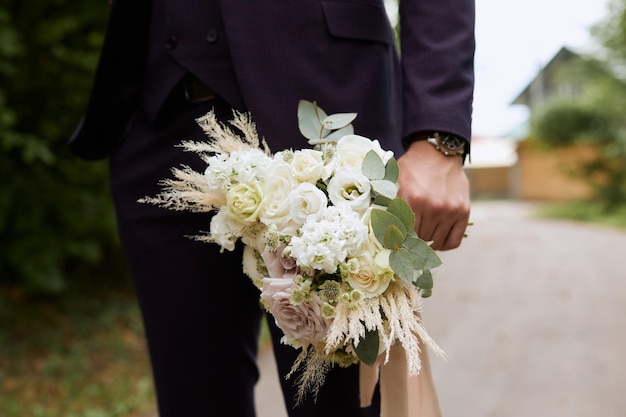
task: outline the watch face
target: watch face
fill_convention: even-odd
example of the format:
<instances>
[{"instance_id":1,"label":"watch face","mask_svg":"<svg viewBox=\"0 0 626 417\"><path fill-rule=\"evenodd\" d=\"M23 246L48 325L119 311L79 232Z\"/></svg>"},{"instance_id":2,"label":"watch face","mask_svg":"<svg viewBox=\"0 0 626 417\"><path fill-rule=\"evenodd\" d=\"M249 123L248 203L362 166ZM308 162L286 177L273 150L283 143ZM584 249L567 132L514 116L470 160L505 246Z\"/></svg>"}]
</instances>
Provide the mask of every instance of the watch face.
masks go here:
<instances>
[{"instance_id":1,"label":"watch face","mask_svg":"<svg viewBox=\"0 0 626 417\"><path fill-rule=\"evenodd\" d=\"M447 148L451 150L458 150L464 148L465 142L464 140L452 135L441 136L440 140L442 144L443 145Z\"/></svg>"}]
</instances>

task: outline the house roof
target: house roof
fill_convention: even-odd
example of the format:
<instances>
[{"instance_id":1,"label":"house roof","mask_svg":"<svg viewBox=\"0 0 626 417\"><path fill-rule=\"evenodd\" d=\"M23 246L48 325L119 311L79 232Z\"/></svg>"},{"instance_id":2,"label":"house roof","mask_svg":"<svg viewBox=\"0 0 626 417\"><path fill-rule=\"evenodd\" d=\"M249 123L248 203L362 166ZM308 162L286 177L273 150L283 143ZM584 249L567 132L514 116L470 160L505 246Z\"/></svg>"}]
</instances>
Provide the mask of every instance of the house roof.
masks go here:
<instances>
[{"instance_id":1,"label":"house roof","mask_svg":"<svg viewBox=\"0 0 626 417\"><path fill-rule=\"evenodd\" d=\"M529 105L530 99L530 94L531 86L540 80L546 73L550 73L554 67L573 58L580 58L579 54L572 51L570 47L563 46L551 59L537 74L533 79L511 103L513 105Z\"/></svg>"}]
</instances>

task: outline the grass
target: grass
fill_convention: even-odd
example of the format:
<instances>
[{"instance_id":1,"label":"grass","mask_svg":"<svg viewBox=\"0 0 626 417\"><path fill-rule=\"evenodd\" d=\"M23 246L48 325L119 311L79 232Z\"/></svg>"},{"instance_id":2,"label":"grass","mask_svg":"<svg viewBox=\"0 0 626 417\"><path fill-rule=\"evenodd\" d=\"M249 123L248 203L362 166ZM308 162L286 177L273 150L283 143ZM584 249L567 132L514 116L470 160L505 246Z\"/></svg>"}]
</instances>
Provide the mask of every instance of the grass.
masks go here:
<instances>
[{"instance_id":1,"label":"grass","mask_svg":"<svg viewBox=\"0 0 626 417\"><path fill-rule=\"evenodd\" d=\"M115 284L113 288L92 284L72 289L61 297L29 298L16 289L0 290L0 417L156 417L156 403L140 312L132 289L129 284ZM269 331L265 322L261 330L261 349L269 346Z\"/></svg>"},{"instance_id":2,"label":"grass","mask_svg":"<svg viewBox=\"0 0 626 417\"><path fill-rule=\"evenodd\" d=\"M537 214L542 217L551 218L564 219L593 224L615 228L626 229L626 206L624 206L608 211L599 203L592 201L573 201L571 202L544 204L538 209Z\"/></svg>"},{"instance_id":3,"label":"grass","mask_svg":"<svg viewBox=\"0 0 626 417\"><path fill-rule=\"evenodd\" d=\"M16 289L3 292L0 313L0 408L2 417L140 417L155 415L155 400L140 314L132 290L126 289L74 291L61 297L32 299L24 296Z\"/></svg>"}]
</instances>

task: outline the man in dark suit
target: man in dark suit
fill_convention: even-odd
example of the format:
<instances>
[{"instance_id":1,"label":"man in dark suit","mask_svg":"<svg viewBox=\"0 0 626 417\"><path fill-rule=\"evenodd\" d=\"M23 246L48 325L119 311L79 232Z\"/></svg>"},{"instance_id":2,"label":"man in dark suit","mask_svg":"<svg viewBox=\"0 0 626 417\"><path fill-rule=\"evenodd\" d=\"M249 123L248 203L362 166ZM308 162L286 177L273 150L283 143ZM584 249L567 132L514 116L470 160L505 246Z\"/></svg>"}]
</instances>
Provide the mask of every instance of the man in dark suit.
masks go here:
<instances>
[{"instance_id":1,"label":"man in dark suit","mask_svg":"<svg viewBox=\"0 0 626 417\"><path fill-rule=\"evenodd\" d=\"M469 149L473 87L474 0L404 0L400 3L401 57L382 0L113 0L108 28L88 108L69 144L71 150L85 159L110 158L111 185L122 242L127 253L144 320L161 417L254 416L253 387L258 378L256 358L261 313L257 290L241 272L241 250L221 254L218 247L186 238L208 228L209 219L203 215L171 211L137 202L138 198L159 193L159 180L170 177L170 169L184 164L203 171L202 160L175 147L182 140L204 138L194 119L213 109L223 121L231 118L233 109L249 112L273 151L307 146L297 127L296 111L299 99L317 101L328 113L357 112L355 132L379 140L384 148L394 150L401 166L400 193L416 211L416 232L438 250L454 249L460 244L469 216L469 188L462 164ZM280 380L290 416L379 416L379 401L364 409L358 405L358 367L331 370L318 399L294 408L293 380ZM271 325L279 372L284 377L298 352L278 342L281 334Z\"/></svg>"}]
</instances>

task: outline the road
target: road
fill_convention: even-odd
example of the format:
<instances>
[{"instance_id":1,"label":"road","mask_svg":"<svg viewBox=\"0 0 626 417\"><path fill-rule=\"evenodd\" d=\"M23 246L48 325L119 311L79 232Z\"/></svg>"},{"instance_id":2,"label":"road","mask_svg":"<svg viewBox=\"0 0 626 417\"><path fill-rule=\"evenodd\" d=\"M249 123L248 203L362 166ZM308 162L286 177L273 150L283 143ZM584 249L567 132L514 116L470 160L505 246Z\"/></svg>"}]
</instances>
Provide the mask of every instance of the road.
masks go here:
<instances>
[{"instance_id":1,"label":"road","mask_svg":"<svg viewBox=\"0 0 626 417\"><path fill-rule=\"evenodd\" d=\"M501 201L474 203L472 213L473 226L468 229L469 236L458 250L441 253L443 265L436 270L433 296L425 301L423 317L430 334L447 353L447 362L432 355L433 373L444 417L626 417L626 232L570 222L535 218L532 204ZM286 417L271 353L267 350L260 355L261 380L257 388L258 417Z\"/></svg>"}]
</instances>

